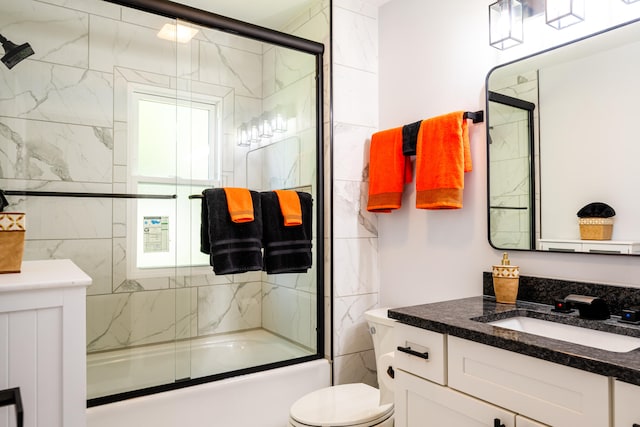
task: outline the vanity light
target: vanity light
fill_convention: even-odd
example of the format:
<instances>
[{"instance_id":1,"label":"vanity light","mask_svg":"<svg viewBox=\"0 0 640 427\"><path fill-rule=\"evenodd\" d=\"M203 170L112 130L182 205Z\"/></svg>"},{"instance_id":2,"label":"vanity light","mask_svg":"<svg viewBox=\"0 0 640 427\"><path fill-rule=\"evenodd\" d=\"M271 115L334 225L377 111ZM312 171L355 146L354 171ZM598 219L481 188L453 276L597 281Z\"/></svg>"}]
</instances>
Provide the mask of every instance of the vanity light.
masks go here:
<instances>
[{"instance_id":1,"label":"vanity light","mask_svg":"<svg viewBox=\"0 0 640 427\"><path fill-rule=\"evenodd\" d=\"M279 133L283 133L287 131L287 121L286 116L283 111L281 107L277 107L273 114L272 123L272 131Z\"/></svg>"},{"instance_id":2,"label":"vanity light","mask_svg":"<svg viewBox=\"0 0 640 427\"><path fill-rule=\"evenodd\" d=\"M252 119L249 129L249 141L251 144L260 142L260 133L258 127L258 119Z\"/></svg>"},{"instance_id":3,"label":"vanity light","mask_svg":"<svg viewBox=\"0 0 640 427\"><path fill-rule=\"evenodd\" d=\"M260 118L258 126L259 136L262 138L269 138L273 136L272 123L268 113L263 113Z\"/></svg>"},{"instance_id":4,"label":"vanity light","mask_svg":"<svg viewBox=\"0 0 640 427\"><path fill-rule=\"evenodd\" d=\"M523 8L521 0L499 0L489 6L490 41L490 45L498 49L503 50L514 46L523 42Z\"/></svg>"},{"instance_id":5,"label":"vanity light","mask_svg":"<svg viewBox=\"0 0 640 427\"><path fill-rule=\"evenodd\" d=\"M248 131L246 125L242 124L237 130L237 145L241 147L246 147L250 146L249 137Z\"/></svg>"},{"instance_id":6,"label":"vanity light","mask_svg":"<svg viewBox=\"0 0 640 427\"><path fill-rule=\"evenodd\" d=\"M158 33L157 32L157 37L167 40L182 43L187 43L198 33L197 29L180 24L175 25L173 24L166 23Z\"/></svg>"},{"instance_id":7,"label":"vanity light","mask_svg":"<svg viewBox=\"0 0 640 427\"><path fill-rule=\"evenodd\" d=\"M562 29L566 27L583 21L584 17L584 0L546 0L545 5L546 23L551 26L557 29Z\"/></svg>"}]
</instances>

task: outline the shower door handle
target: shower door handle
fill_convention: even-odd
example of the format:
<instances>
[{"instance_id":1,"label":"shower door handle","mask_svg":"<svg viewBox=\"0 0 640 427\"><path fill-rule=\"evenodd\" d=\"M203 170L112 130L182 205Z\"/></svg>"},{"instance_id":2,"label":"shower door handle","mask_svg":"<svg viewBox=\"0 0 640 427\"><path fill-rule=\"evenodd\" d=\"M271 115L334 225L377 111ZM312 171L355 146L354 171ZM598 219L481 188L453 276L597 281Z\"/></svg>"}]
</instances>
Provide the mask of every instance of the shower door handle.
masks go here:
<instances>
[{"instance_id":1,"label":"shower door handle","mask_svg":"<svg viewBox=\"0 0 640 427\"><path fill-rule=\"evenodd\" d=\"M398 351L406 353L423 359L428 360L429 356L428 352L421 352L414 350L409 346L405 347L399 346L397 348Z\"/></svg>"},{"instance_id":2,"label":"shower door handle","mask_svg":"<svg viewBox=\"0 0 640 427\"><path fill-rule=\"evenodd\" d=\"M18 388L13 388L0 391L0 407L4 406L15 405L16 421L17 427L23 427L23 410L20 389Z\"/></svg>"}]
</instances>

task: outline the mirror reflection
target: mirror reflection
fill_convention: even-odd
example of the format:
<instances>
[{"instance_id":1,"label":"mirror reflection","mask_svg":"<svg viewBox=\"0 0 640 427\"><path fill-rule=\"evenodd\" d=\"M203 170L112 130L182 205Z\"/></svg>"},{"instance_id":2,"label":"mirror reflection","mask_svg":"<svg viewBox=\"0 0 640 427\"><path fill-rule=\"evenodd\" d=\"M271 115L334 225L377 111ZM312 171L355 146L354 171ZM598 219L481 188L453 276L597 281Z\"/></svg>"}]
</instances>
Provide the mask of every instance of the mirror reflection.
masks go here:
<instances>
[{"instance_id":1,"label":"mirror reflection","mask_svg":"<svg viewBox=\"0 0 640 427\"><path fill-rule=\"evenodd\" d=\"M497 67L487 76L487 117L489 177L488 190L490 244L499 249L513 249L597 253L640 254L640 224L636 219L640 211L640 200L634 196L640 176L636 163L640 154L634 107L640 95L640 86L636 81L640 71L640 22L635 21L602 33ZM578 210L593 202L606 203L615 210L615 216L579 222Z\"/></svg>"}]
</instances>

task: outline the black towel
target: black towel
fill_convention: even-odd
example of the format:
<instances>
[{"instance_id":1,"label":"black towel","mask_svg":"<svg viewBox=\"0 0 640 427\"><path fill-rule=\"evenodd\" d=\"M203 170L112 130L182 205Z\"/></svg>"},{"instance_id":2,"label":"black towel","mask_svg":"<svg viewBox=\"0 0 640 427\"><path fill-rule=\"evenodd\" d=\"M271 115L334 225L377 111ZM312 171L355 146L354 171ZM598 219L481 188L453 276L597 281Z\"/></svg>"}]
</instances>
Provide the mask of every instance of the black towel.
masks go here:
<instances>
[{"instance_id":1,"label":"black towel","mask_svg":"<svg viewBox=\"0 0 640 427\"><path fill-rule=\"evenodd\" d=\"M302 214L302 224L298 226L285 226L277 195L274 191L261 193L262 205L262 215L264 227L264 269L268 274L285 273L304 273L312 266L312 214L313 204L311 195L303 192L297 192L300 199Z\"/></svg>"},{"instance_id":2,"label":"black towel","mask_svg":"<svg viewBox=\"0 0 640 427\"><path fill-rule=\"evenodd\" d=\"M232 274L250 271L262 270L263 266L261 249L262 241L263 224L261 214L261 198L258 192L250 191L254 210L254 221L242 223L234 223L231 219L228 209L226 195L222 188L203 190L201 229L201 251L210 255L210 263L215 274Z\"/></svg>"},{"instance_id":3,"label":"black towel","mask_svg":"<svg viewBox=\"0 0 640 427\"><path fill-rule=\"evenodd\" d=\"M402 143L403 153L405 156L409 156L416 155L417 140L418 132L420 128L422 121L418 121L408 125L403 126L402 131Z\"/></svg>"}]
</instances>

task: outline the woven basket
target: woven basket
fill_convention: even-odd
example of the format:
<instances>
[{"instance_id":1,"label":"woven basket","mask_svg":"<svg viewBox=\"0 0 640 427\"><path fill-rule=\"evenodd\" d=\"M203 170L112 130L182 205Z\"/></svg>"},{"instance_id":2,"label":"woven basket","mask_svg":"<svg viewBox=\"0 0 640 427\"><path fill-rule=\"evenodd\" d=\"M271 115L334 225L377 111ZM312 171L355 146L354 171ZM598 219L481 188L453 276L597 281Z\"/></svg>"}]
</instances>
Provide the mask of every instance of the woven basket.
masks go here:
<instances>
[{"instance_id":1,"label":"woven basket","mask_svg":"<svg viewBox=\"0 0 640 427\"><path fill-rule=\"evenodd\" d=\"M588 218L579 218L580 235L582 240L611 240L613 227L613 218Z\"/></svg>"},{"instance_id":2,"label":"woven basket","mask_svg":"<svg viewBox=\"0 0 640 427\"><path fill-rule=\"evenodd\" d=\"M25 233L25 217L24 213L10 213L0 212L0 274L5 273L20 273L24 249Z\"/></svg>"}]
</instances>

